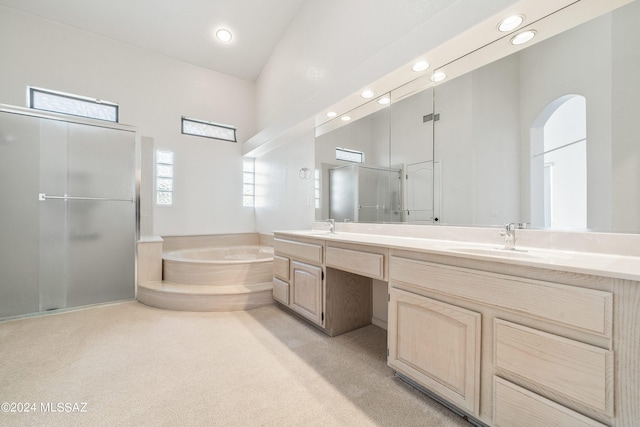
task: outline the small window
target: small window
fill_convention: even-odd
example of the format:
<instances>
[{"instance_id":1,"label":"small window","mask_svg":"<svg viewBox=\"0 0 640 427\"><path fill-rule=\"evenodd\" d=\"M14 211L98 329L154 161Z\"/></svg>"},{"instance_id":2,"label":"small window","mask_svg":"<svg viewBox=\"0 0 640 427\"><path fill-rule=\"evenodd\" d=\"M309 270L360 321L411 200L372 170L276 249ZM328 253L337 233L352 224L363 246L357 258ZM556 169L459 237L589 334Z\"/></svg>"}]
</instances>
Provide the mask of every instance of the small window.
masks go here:
<instances>
[{"instance_id":1,"label":"small window","mask_svg":"<svg viewBox=\"0 0 640 427\"><path fill-rule=\"evenodd\" d=\"M28 100L29 108L95 119L113 122L118 122L119 106L111 102L70 94L32 87L28 87Z\"/></svg>"},{"instance_id":2,"label":"small window","mask_svg":"<svg viewBox=\"0 0 640 427\"><path fill-rule=\"evenodd\" d=\"M341 160L356 163L364 163L364 153L360 151L353 150L344 148L336 147L336 160Z\"/></svg>"},{"instance_id":3,"label":"small window","mask_svg":"<svg viewBox=\"0 0 640 427\"><path fill-rule=\"evenodd\" d=\"M162 150L156 150L156 204L163 206L171 206L173 203L173 162L174 164L173 152Z\"/></svg>"},{"instance_id":4,"label":"small window","mask_svg":"<svg viewBox=\"0 0 640 427\"><path fill-rule=\"evenodd\" d=\"M190 135L211 138L233 142L237 142L236 135L236 128L232 126L218 124L211 122L182 117L182 133Z\"/></svg>"},{"instance_id":5,"label":"small window","mask_svg":"<svg viewBox=\"0 0 640 427\"><path fill-rule=\"evenodd\" d=\"M251 158L243 159L243 206L248 207L253 207L255 204L255 159Z\"/></svg>"}]
</instances>

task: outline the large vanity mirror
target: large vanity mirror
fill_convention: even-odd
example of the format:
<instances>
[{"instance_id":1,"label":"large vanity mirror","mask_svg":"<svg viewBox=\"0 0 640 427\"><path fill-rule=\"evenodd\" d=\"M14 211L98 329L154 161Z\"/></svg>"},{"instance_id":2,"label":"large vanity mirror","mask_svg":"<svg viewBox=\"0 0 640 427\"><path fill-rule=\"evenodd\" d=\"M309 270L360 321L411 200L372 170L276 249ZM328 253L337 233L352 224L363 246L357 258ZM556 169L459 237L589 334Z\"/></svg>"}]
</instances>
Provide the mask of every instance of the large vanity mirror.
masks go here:
<instances>
[{"instance_id":1,"label":"large vanity mirror","mask_svg":"<svg viewBox=\"0 0 640 427\"><path fill-rule=\"evenodd\" d=\"M498 226L510 222L528 223L532 228L545 228L640 233L640 133L634 123L640 115L640 105L636 100L640 95L640 31L635 23L640 19L640 1L634 1L625 6L475 69L460 74L455 67L480 57L494 46L490 45L441 68L451 77L434 84L427 78L416 80L389 93L390 106L374 111L351 123L332 130L329 122L317 132L316 146L317 186L317 217L366 222L402 222L455 225ZM364 152L366 161L362 164L335 161L336 146ZM383 170L388 179L367 179L362 171L367 166ZM343 216L334 208L341 204L348 207ZM363 197L364 192L376 197Z\"/></svg>"}]
</instances>

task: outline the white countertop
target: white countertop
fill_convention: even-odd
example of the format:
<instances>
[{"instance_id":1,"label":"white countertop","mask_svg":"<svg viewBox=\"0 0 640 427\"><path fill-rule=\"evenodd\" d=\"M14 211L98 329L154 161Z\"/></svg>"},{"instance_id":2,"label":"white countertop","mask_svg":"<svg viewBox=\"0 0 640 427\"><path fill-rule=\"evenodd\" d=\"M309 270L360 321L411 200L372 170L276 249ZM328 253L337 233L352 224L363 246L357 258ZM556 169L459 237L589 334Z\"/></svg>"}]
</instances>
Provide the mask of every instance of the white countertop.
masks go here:
<instances>
[{"instance_id":1,"label":"white countertop","mask_svg":"<svg viewBox=\"0 0 640 427\"><path fill-rule=\"evenodd\" d=\"M636 281L640 281L640 257L560 250L550 250L538 248L518 247L516 251L502 249L497 245L458 241L440 240L433 239L346 232L339 232L334 234L321 230L287 230L273 232L276 234L297 237L311 238L319 240L369 245L393 249L410 250L462 258L473 259L557 270Z\"/></svg>"}]
</instances>

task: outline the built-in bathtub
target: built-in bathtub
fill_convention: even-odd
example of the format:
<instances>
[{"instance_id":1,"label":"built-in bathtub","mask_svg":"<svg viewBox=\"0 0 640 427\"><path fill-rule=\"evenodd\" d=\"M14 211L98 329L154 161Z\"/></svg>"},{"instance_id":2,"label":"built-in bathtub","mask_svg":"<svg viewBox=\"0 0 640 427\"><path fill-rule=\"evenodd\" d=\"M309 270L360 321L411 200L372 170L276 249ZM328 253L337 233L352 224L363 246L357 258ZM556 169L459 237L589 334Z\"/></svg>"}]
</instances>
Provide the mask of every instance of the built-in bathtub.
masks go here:
<instances>
[{"instance_id":1,"label":"built-in bathtub","mask_svg":"<svg viewBox=\"0 0 640 427\"><path fill-rule=\"evenodd\" d=\"M252 309L272 303L273 248L267 246L249 245L213 247L174 250L162 254L162 281L138 285L138 300L148 305L161 308L188 311L228 311Z\"/></svg>"}]
</instances>

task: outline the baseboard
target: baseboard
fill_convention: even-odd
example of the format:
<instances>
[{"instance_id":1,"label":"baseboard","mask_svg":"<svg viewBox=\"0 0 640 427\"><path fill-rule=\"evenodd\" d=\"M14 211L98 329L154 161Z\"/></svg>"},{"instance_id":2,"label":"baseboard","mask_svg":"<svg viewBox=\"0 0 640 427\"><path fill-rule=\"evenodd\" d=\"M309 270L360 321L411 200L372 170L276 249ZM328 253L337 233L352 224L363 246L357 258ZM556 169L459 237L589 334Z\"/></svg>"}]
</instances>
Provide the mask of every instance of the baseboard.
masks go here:
<instances>
[{"instance_id":1,"label":"baseboard","mask_svg":"<svg viewBox=\"0 0 640 427\"><path fill-rule=\"evenodd\" d=\"M381 328L385 330L388 330L388 324L386 321L379 319L375 317L372 317L371 322L372 324Z\"/></svg>"}]
</instances>

